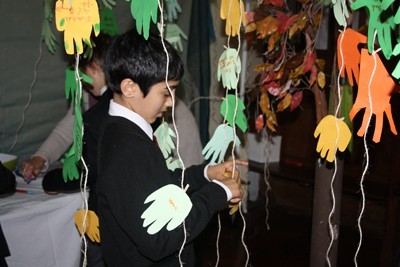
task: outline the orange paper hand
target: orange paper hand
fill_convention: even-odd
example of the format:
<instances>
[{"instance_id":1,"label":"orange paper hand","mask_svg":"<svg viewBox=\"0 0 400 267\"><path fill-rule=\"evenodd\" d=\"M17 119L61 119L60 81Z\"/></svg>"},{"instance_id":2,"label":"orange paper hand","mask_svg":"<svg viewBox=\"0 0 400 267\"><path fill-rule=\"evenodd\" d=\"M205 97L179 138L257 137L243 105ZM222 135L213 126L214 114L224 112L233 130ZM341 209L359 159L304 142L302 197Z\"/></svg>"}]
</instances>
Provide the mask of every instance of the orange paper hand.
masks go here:
<instances>
[{"instance_id":1,"label":"orange paper hand","mask_svg":"<svg viewBox=\"0 0 400 267\"><path fill-rule=\"evenodd\" d=\"M246 22L246 17L245 15L243 2L240 0L222 0L221 4L220 15L221 19L225 20L226 18L226 24L225 31L227 35L236 36L240 30L241 22L244 26Z\"/></svg>"},{"instance_id":2,"label":"orange paper hand","mask_svg":"<svg viewBox=\"0 0 400 267\"><path fill-rule=\"evenodd\" d=\"M344 121L337 118L332 115L328 115L321 120L316 129L314 133L314 137L319 139L316 150L324 159L327 154L326 160L333 163L336 153L337 149L343 152L349 144L351 137L351 133L348 127Z\"/></svg>"},{"instance_id":3,"label":"orange paper hand","mask_svg":"<svg viewBox=\"0 0 400 267\"><path fill-rule=\"evenodd\" d=\"M343 67L342 57L341 53L343 56L344 65L346 72L350 85L352 86L354 85L353 78L353 74L357 85L359 81L360 52L358 49L358 45L361 43L365 44L367 41L367 37L350 28L348 28L340 34L337 40L337 51L338 51L337 55L339 70ZM341 77L345 77L345 72L343 71L340 73Z\"/></svg>"},{"instance_id":4,"label":"orange paper hand","mask_svg":"<svg viewBox=\"0 0 400 267\"><path fill-rule=\"evenodd\" d=\"M383 115L386 114L389 122L391 131L397 135L397 131L393 120L390 102L391 95L395 89L395 83L385 68L378 55L375 55L376 59L376 70L374 75L372 74L375 63L374 62L374 56L368 53L367 49L362 49L361 54L360 75L360 79L357 96L356 100L349 114L350 119L353 120L354 116L363 108L365 108L365 112L362 124L357 134L359 136L363 136L366 132L369 116L371 114L375 114L376 118L375 131L374 129L373 141L376 143L380 141L383 123ZM371 78L370 93L372 105L371 107L369 103L368 88Z\"/></svg>"},{"instance_id":5,"label":"orange paper hand","mask_svg":"<svg viewBox=\"0 0 400 267\"><path fill-rule=\"evenodd\" d=\"M85 224L85 232L86 234L92 242L95 242L100 243L99 221L98 217L94 211L82 209L77 211L74 215L74 220L80 234L81 235L82 235L83 229L83 223L86 212L87 210L87 214Z\"/></svg>"},{"instance_id":6,"label":"orange paper hand","mask_svg":"<svg viewBox=\"0 0 400 267\"><path fill-rule=\"evenodd\" d=\"M92 28L94 29L95 36L97 36L100 30L100 20L98 6L96 0L71 0L63 0L65 1L58 0L56 3L55 10L56 26L58 31L64 31L64 45L67 54L74 54L74 42L75 44L76 52L80 55L83 51L82 39L87 45L91 46L90 39Z\"/></svg>"}]
</instances>

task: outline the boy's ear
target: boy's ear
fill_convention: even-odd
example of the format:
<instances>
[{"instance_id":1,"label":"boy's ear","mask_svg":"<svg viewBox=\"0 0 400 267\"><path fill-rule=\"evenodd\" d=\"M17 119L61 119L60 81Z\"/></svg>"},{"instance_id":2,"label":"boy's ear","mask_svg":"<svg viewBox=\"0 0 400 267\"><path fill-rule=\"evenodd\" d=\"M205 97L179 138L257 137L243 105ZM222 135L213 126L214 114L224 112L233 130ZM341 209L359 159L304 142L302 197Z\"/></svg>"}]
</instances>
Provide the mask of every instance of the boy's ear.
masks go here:
<instances>
[{"instance_id":1,"label":"boy's ear","mask_svg":"<svg viewBox=\"0 0 400 267\"><path fill-rule=\"evenodd\" d=\"M121 91L125 97L134 97L140 90L138 84L132 81L131 79L127 78L123 80L122 81L120 85Z\"/></svg>"}]
</instances>

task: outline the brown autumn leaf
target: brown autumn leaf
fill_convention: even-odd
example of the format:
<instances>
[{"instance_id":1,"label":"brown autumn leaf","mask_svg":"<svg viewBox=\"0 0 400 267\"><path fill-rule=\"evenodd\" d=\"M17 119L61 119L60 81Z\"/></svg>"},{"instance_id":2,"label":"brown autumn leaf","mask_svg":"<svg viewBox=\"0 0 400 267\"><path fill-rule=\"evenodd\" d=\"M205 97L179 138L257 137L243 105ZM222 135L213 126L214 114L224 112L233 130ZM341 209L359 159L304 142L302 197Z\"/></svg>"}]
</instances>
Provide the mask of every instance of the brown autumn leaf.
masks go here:
<instances>
[{"instance_id":1,"label":"brown autumn leaf","mask_svg":"<svg viewBox=\"0 0 400 267\"><path fill-rule=\"evenodd\" d=\"M284 98L280 101L277 107L277 112L283 111L284 110L288 107L289 107L291 102L292 96L291 94L286 94Z\"/></svg>"},{"instance_id":2,"label":"brown autumn leaf","mask_svg":"<svg viewBox=\"0 0 400 267\"><path fill-rule=\"evenodd\" d=\"M321 70L318 74L317 81L320 88L323 89L325 86L326 81L325 76L325 75Z\"/></svg>"},{"instance_id":3,"label":"brown autumn leaf","mask_svg":"<svg viewBox=\"0 0 400 267\"><path fill-rule=\"evenodd\" d=\"M280 85L274 81L273 81L269 83L264 85L265 90L267 90L270 94L274 96L278 96L280 94L281 88L280 90Z\"/></svg>"},{"instance_id":4,"label":"brown autumn leaf","mask_svg":"<svg viewBox=\"0 0 400 267\"><path fill-rule=\"evenodd\" d=\"M303 63L304 59L305 51L298 53L293 56L287 60L287 62L285 64L285 68L292 69L294 69L298 67Z\"/></svg>"},{"instance_id":5,"label":"brown autumn leaf","mask_svg":"<svg viewBox=\"0 0 400 267\"><path fill-rule=\"evenodd\" d=\"M303 4L305 4L309 2L311 0L296 0L299 2Z\"/></svg>"},{"instance_id":6,"label":"brown autumn leaf","mask_svg":"<svg viewBox=\"0 0 400 267\"><path fill-rule=\"evenodd\" d=\"M266 92L262 92L260 97L259 104L260 107L262 111L265 115L268 115L268 113L270 110L270 101L268 96Z\"/></svg>"},{"instance_id":7,"label":"brown autumn leaf","mask_svg":"<svg viewBox=\"0 0 400 267\"><path fill-rule=\"evenodd\" d=\"M299 28L299 30L303 30L306 25L308 21L308 18L305 12L300 12L297 17L296 21Z\"/></svg>"},{"instance_id":8,"label":"brown autumn leaf","mask_svg":"<svg viewBox=\"0 0 400 267\"><path fill-rule=\"evenodd\" d=\"M283 7L283 6L285 2L284 0L269 0L268 2L272 5L279 7Z\"/></svg>"},{"instance_id":9,"label":"brown autumn leaf","mask_svg":"<svg viewBox=\"0 0 400 267\"><path fill-rule=\"evenodd\" d=\"M250 23L245 26L245 33L248 33L256 31L257 27L255 22L252 22Z\"/></svg>"},{"instance_id":10,"label":"brown autumn leaf","mask_svg":"<svg viewBox=\"0 0 400 267\"><path fill-rule=\"evenodd\" d=\"M280 37L281 36L276 33L278 32L274 32L268 39L268 49L267 47L268 52L270 52L274 49L275 45L276 42L279 41Z\"/></svg>"},{"instance_id":11,"label":"brown autumn leaf","mask_svg":"<svg viewBox=\"0 0 400 267\"><path fill-rule=\"evenodd\" d=\"M326 61L322 59L316 59L316 62L315 62L319 69L319 70L323 71L325 67L326 63Z\"/></svg>"},{"instance_id":12,"label":"brown autumn leaf","mask_svg":"<svg viewBox=\"0 0 400 267\"><path fill-rule=\"evenodd\" d=\"M277 19L271 15L267 16L267 17L260 21L256 22L257 28L257 33L258 33L260 38L264 38L269 35L270 35L278 30L278 28L279 24Z\"/></svg>"},{"instance_id":13,"label":"brown autumn leaf","mask_svg":"<svg viewBox=\"0 0 400 267\"><path fill-rule=\"evenodd\" d=\"M266 116L267 118L266 123L267 121L267 126L272 132L276 132L277 130L277 126L278 126L276 117L275 113L274 113L271 111L270 110Z\"/></svg>"},{"instance_id":14,"label":"brown autumn leaf","mask_svg":"<svg viewBox=\"0 0 400 267\"><path fill-rule=\"evenodd\" d=\"M316 57L315 51L307 51L307 52L304 58L303 65L303 73L306 73L311 70L312 66L314 66L315 61Z\"/></svg>"},{"instance_id":15,"label":"brown autumn leaf","mask_svg":"<svg viewBox=\"0 0 400 267\"><path fill-rule=\"evenodd\" d=\"M272 64L268 63L261 63L263 64L259 64L254 67L254 71L257 72L269 72L269 71L273 66Z\"/></svg>"},{"instance_id":16,"label":"brown autumn leaf","mask_svg":"<svg viewBox=\"0 0 400 267\"><path fill-rule=\"evenodd\" d=\"M297 23L295 21L290 28L289 31L289 39L291 39L296 32L300 29Z\"/></svg>"},{"instance_id":17,"label":"brown autumn leaf","mask_svg":"<svg viewBox=\"0 0 400 267\"><path fill-rule=\"evenodd\" d=\"M291 70L290 76L289 74L289 79L293 80L297 80L299 77L303 75L303 65L301 65L296 68L297 69Z\"/></svg>"},{"instance_id":18,"label":"brown autumn leaf","mask_svg":"<svg viewBox=\"0 0 400 267\"><path fill-rule=\"evenodd\" d=\"M293 15L289 17L286 13L279 11L276 12L276 13L278 21L279 21L278 33L281 34L285 33L294 22L297 16L298 15Z\"/></svg>"}]
</instances>

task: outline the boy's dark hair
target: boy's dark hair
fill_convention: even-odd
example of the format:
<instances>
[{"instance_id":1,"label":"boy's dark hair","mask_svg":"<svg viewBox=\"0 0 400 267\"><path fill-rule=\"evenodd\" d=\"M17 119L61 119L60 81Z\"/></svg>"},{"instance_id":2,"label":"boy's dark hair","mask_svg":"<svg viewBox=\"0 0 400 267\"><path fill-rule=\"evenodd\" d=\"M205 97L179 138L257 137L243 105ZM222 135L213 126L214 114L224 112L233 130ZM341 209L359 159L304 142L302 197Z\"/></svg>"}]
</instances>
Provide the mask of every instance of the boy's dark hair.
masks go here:
<instances>
[{"instance_id":1,"label":"boy's dark hair","mask_svg":"<svg viewBox=\"0 0 400 267\"><path fill-rule=\"evenodd\" d=\"M147 41L142 35L137 33L136 28L117 37L112 43L107 52L104 62L103 69L105 73L108 86L113 92L120 94L121 92L120 84L124 79L129 78L133 81L138 84L145 98L152 86L160 82L165 81L166 73L167 58L160 36L151 33ZM172 45L164 39L165 46L168 52L169 62L168 75L167 80L174 80L178 81L182 78L184 70L182 61L178 53Z\"/></svg>"},{"instance_id":2,"label":"boy's dark hair","mask_svg":"<svg viewBox=\"0 0 400 267\"><path fill-rule=\"evenodd\" d=\"M85 70L88 65L93 61L97 61L102 66L107 50L111 44L113 39L113 37L108 34L100 32L98 36L92 38L92 48L88 47L85 48L88 50L88 55L82 56L79 62L79 67L81 70Z\"/></svg>"}]
</instances>

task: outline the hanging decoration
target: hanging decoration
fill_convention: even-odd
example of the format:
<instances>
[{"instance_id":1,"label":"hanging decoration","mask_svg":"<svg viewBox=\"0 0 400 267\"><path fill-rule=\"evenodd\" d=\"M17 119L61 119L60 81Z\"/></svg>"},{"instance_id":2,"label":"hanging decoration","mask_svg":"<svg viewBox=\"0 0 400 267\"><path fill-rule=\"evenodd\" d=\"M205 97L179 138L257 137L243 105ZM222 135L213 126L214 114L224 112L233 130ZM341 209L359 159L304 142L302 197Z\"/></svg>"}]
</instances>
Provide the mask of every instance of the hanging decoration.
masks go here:
<instances>
[{"instance_id":1,"label":"hanging decoration","mask_svg":"<svg viewBox=\"0 0 400 267\"><path fill-rule=\"evenodd\" d=\"M155 25L157 23L158 11L159 6L158 5L158 0L145 0L147 1L139 0L131 0L131 14L135 20L137 32L143 35L146 40L148 39L150 30L150 24L152 21Z\"/></svg>"}]
</instances>

